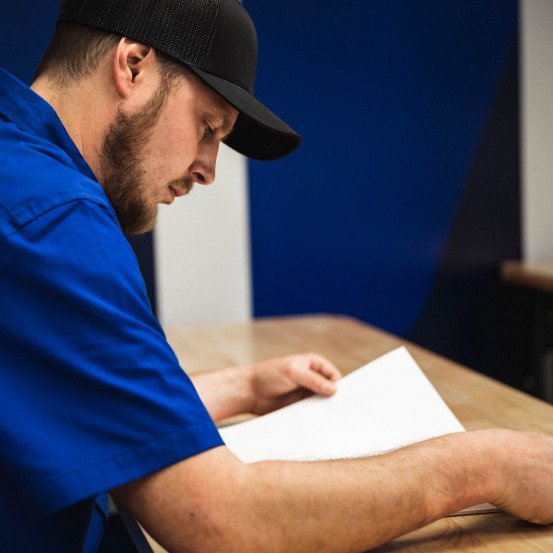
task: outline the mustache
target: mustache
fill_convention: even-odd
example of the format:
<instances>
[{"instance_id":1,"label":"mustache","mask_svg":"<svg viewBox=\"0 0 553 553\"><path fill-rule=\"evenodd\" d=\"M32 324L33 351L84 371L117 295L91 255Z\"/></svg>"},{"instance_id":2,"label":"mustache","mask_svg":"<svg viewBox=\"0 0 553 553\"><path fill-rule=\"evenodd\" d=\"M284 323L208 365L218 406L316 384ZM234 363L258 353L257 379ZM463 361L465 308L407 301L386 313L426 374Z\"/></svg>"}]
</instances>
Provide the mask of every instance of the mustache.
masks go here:
<instances>
[{"instance_id":1,"label":"mustache","mask_svg":"<svg viewBox=\"0 0 553 553\"><path fill-rule=\"evenodd\" d=\"M192 190L194 186L194 181L189 178L184 178L180 179L176 179L168 183L168 186L176 190L184 192L184 194L188 194Z\"/></svg>"}]
</instances>

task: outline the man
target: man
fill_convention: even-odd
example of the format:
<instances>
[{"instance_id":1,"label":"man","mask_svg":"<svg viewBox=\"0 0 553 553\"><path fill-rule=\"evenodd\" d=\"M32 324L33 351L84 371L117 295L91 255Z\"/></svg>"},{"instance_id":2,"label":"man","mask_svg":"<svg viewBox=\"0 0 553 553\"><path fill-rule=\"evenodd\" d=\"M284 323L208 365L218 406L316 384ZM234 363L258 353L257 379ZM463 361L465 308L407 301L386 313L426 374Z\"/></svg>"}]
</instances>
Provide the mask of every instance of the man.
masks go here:
<instances>
[{"instance_id":1,"label":"man","mask_svg":"<svg viewBox=\"0 0 553 553\"><path fill-rule=\"evenodd\" d=\"M193 387L181 369L149 307L135 261L121 231L141 233L154 227L157 206L187 193L195 183L211 184L220 141L256 159L276 159L292 151L299 143L298 135L252 96L257 51L255 29L238 0L70 0L62 5L59 25L30 90L5 72L0 75L0 195L1 285L0 360L2 399L0 410L0 531L4 550L12 552L95 552L105 524L105 492L110 491L168 551L361 551L472 504L489 501L522 518L543 524L553 522L553 439L533 434L494 430L446 436L379 457L342 462L241 464L224 446L212 421L240 412L265 413L313 392L332 395L339 372L329 361L312 353L197 376Z\"/></svg>"}]
</instances>

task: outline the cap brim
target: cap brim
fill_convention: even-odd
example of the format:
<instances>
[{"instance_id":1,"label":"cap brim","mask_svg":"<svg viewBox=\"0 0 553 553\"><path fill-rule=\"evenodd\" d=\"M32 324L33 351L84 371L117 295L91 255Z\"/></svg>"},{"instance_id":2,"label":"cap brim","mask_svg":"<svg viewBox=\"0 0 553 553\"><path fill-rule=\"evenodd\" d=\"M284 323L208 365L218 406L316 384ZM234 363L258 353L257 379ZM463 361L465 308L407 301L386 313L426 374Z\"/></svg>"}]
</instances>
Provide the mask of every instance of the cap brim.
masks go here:
<instances>
[{"instance_id":1,"label":"cap brim","mask_svg":"<svg viewBox=\"0 0 553 553\"><path fill-rule=\"evenodd\" d=\"M230 104L240 112L233 130L225 142L230 147L242 154L254 159L267 161L281 158L289 154L299 146L301 139L298 134L254 97L240 86L210 74L193 66L188 66L191 70Z\"/></svg>"}]
</instances>

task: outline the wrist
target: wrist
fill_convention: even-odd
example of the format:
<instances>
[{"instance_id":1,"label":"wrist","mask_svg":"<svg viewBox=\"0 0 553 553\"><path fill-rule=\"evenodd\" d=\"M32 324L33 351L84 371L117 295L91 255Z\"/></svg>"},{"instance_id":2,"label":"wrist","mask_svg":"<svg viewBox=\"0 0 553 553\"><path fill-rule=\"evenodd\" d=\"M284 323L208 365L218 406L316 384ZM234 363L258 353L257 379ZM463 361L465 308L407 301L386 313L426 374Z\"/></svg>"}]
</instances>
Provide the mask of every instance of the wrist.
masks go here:
<instances>
[{"instance_id":1,"label":"wrist","mask_svg":"<svg viewBox=\"0 0 553 553\"><path fill-rule=\"evenodd\" d=\"M490 429L477 432L484 440L488 472L488 477L486 481L487 486L486 491L487 497L486 501L495 504L499 505L506 488L509 484L507 473L509 467L510 459L509 455L513 448L513 438L516 433L515 431L504 429Z\"/></svg>"},{"instance_id":2,"label":"wrist","mask_svg":"<svg viewBox=\"0 0 553 553\"><path fill-rule=\"evenodd\" d=\"M501 486L499 464L500 449L496 449L497 439L493 431L469 431L449 435L427 442L430 447L423 456L427 462L430 458L435 467L434 478L427 490L426 501L426 523L441 517L481 503L493 502Z\"/></svg>"},{"instance_id":3,"label":"wrist","mask_svg":"<svg viewBox=\"0 0 553 553\"><path fill-rule=\"evenodd\" d=\"M503 431L496 429L488 429L469 432L464 433L469 445L471 454L467 461L472 464L470 470L472 486L475 496L475 504L491 502L492 503L497 499L501 485L503 472L501 469L501 463L504 451L501 445L502 435Z\"/></svg>"},{"instance_id":4,"label":"wrist","mask_svg":"<svg viewBox=\"0 0 553 553\"><path fill-rule=\"evenodd\" d=\"M242 366L230 367L229 369L236 391L237 396L241 407L240 410L241 413L252 413L254 410L256 402L255 393L255 387L254 383L255 377L255 370L253 365L240 365Z\"/></svg>"}]
</instances>

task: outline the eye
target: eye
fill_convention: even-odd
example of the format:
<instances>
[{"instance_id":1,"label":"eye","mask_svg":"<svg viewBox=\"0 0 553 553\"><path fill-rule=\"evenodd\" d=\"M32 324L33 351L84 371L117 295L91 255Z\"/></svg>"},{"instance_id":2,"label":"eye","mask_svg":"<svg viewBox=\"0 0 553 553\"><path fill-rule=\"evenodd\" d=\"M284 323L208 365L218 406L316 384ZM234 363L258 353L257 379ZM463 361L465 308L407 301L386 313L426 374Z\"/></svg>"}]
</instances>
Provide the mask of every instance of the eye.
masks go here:
<instances>
[{"instance_id":1,"label":"eye","mask_svg":"<svg viewBox=\"0 0 553 553\"><path fill-rule=\"evenodd\" d=\"M213 136L214 132L214 130L207 121L204 121L204 130L203 135L204 139Z\"/></svg>"}]
</instances>

